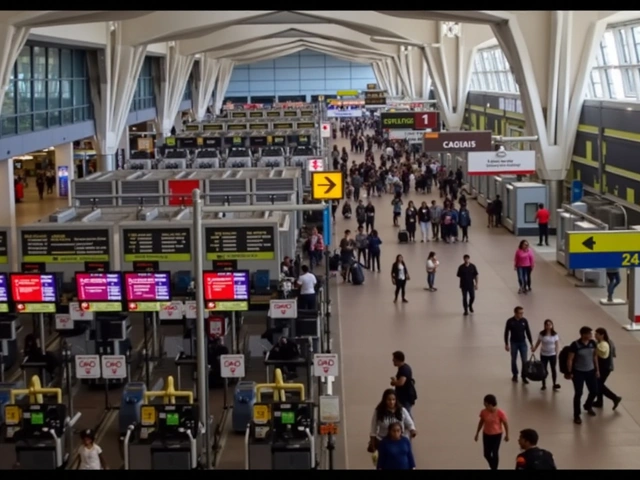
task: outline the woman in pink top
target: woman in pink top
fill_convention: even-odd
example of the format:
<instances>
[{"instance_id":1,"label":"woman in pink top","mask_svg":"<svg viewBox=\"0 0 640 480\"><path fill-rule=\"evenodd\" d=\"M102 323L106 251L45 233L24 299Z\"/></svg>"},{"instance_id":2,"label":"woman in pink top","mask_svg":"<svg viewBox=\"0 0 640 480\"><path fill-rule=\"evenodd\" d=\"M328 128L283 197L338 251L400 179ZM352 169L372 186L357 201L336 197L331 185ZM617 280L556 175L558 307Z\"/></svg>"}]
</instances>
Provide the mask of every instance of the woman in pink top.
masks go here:
<instances>
[{"instance_id":1,"label":"woman in pink top","mask_svg":"<svg viewBox=\"0 0 640 480\"><path fill-rule=\"evenodd\" d=\"M519 287L518 293L526 293L531 290L531 274L534 267L534 254L529 245L528 241L522 239L515 254L514 261L514 268L517 272Z\"/></svg>"},{"instance_id":2,"label":"woman in pink top","mask_svg":"<svg viewBox=\"0 0 640 480\"><path fill-rule=\"evenodd\" d=\"M489 394L484 397L484 408L480 413L480 418L474 439L477 443L481 430L483 434L483 444L484 456L488 463L491 470L497 470L499 462L499 450L503 433L505 442L509 442L509 427L506 415L501 409L497 408L497 398L493 395Z\"/></svg>"}]
</instances>

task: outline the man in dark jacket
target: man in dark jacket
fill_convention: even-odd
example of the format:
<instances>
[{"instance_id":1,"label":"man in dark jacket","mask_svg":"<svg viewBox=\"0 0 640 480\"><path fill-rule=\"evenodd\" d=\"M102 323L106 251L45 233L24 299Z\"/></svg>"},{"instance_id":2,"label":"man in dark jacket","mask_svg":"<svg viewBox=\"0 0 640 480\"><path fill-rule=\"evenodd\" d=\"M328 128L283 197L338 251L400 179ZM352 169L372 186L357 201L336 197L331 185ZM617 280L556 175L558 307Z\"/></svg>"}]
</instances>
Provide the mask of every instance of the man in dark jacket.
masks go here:
<instances>
[{"instance_id":1,"label":"man in dark jacket","mask_svg":"<svg viewBox=\"0 0 640 480\"><path fill-rule=\"evenodd\" d=\"M539 448L537 444L539 437L536 431L532 429L526 429L521 431L518 441L520 447L523 451L516 457L516 470L557 470L553 456L549 451Z\"/></svg>"}]
</instances>

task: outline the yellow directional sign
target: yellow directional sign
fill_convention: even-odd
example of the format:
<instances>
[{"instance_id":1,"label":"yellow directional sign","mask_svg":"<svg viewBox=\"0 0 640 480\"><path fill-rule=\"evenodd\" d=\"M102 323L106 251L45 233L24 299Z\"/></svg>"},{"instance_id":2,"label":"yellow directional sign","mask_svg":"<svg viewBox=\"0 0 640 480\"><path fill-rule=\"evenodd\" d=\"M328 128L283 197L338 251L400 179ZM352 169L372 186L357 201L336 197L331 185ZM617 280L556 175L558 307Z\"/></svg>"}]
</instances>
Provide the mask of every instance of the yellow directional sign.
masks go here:
<instances>
[{"instance_id":1,"label":"yellow directional sign","mask_svg":"<svg viewBox=\"0 0 640 480\"><path fill-rule=\"evenodd\" d=\"M333 171L331 172L312 172L311 182L312 198L315 200L341 200L344 196L344 176L342 171Z\"/></svg>"},{"instance_id":2,"label":"yellow directional sign","mask_svg":"<svg viewBox=\"0 0 640 480\"><path fill-rule=\"evenodd\" d=\"M568 232L568 254L589 253L606 253L629 252L636 252L640 251L640 230L638 231L612 231L590 232Z\"/></svg>"}]
</instances>

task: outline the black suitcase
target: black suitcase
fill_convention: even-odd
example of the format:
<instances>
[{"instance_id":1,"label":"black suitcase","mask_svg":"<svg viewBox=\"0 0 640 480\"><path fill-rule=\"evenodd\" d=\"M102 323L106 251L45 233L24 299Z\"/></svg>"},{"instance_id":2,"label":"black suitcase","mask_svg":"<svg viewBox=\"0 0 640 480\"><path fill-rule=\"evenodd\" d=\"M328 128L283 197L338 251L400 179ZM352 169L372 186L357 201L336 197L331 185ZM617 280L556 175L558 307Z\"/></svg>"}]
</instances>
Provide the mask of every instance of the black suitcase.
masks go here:
<instances>
[{"instance_id":1,"label":"black suitcase","mask_svg":"<svg viewBox=\"0 0 640 480\"><path fill-rule=\"evenodd\" d=\"M350 270L351 282L354 285L362 285L365 279L364 274L364 270L362 266L363 265L358 262L351 264Z\"/></svg>"},{"instance_id":2,"label":"black suitcase","mask_svg":"<svg viewBox=\"0 0 640 480\"><path fill-rule=\"evenodd\" d=\"M398 239L399 243L408 243L409 241L409 235L407 231L405 230L400 230L398 233Z\"/></svg>"},{"instance_id":3,"label":"black suitcase","mask_svg":"<svg viewBox=\"0 0 640 480\"><path fill-rule=\"evenodd\" d=\"M330 256L329 263L329 267L330 271L336 271L340 270L341 258L340 254L338 253L334 253L334 254Z\"/></svg>"}]
</instances>

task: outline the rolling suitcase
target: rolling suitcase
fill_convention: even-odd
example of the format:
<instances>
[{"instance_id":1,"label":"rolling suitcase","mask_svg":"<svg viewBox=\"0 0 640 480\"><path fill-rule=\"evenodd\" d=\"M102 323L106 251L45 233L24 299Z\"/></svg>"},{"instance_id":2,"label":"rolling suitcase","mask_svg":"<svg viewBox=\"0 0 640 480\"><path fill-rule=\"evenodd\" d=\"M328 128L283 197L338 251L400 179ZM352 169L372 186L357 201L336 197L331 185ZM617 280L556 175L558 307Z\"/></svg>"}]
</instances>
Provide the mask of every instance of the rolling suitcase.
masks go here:
<instances>
[{"instance_id":1,"label":"rolling suitcase","mask_svg":"<svg viewBox=\"0 0 640 480\"><path fill-rule=\"evenodd\" d=\"M351 265L350 269L351 283L354 285L363 285L365 277L364 276L364 270L362 266L359 262L356 262Z\"/></svg>"},{"instance_id":2,"label":"rolling suitcase","mask_svg":"<svg viewBox=\"0 0 640 480\"><path fill-rule=\"evenodd\" d=\"M398 239L399 243L408 243L409 241L409 235L407 231L405 230L400 230L398 233Z\"/></svg>"},{"instance_id":3,"label":"rolling suitcase","mask_svg":"<svg viewBox=\"0 0 640 480\"><path fill-rule=\"evenodd\" d=\"M329 259L329 263L330 271L336 271L340 270L341 259L340 255L337 251L332 255L331 255Z\"/></svg>"}]
</instances>

